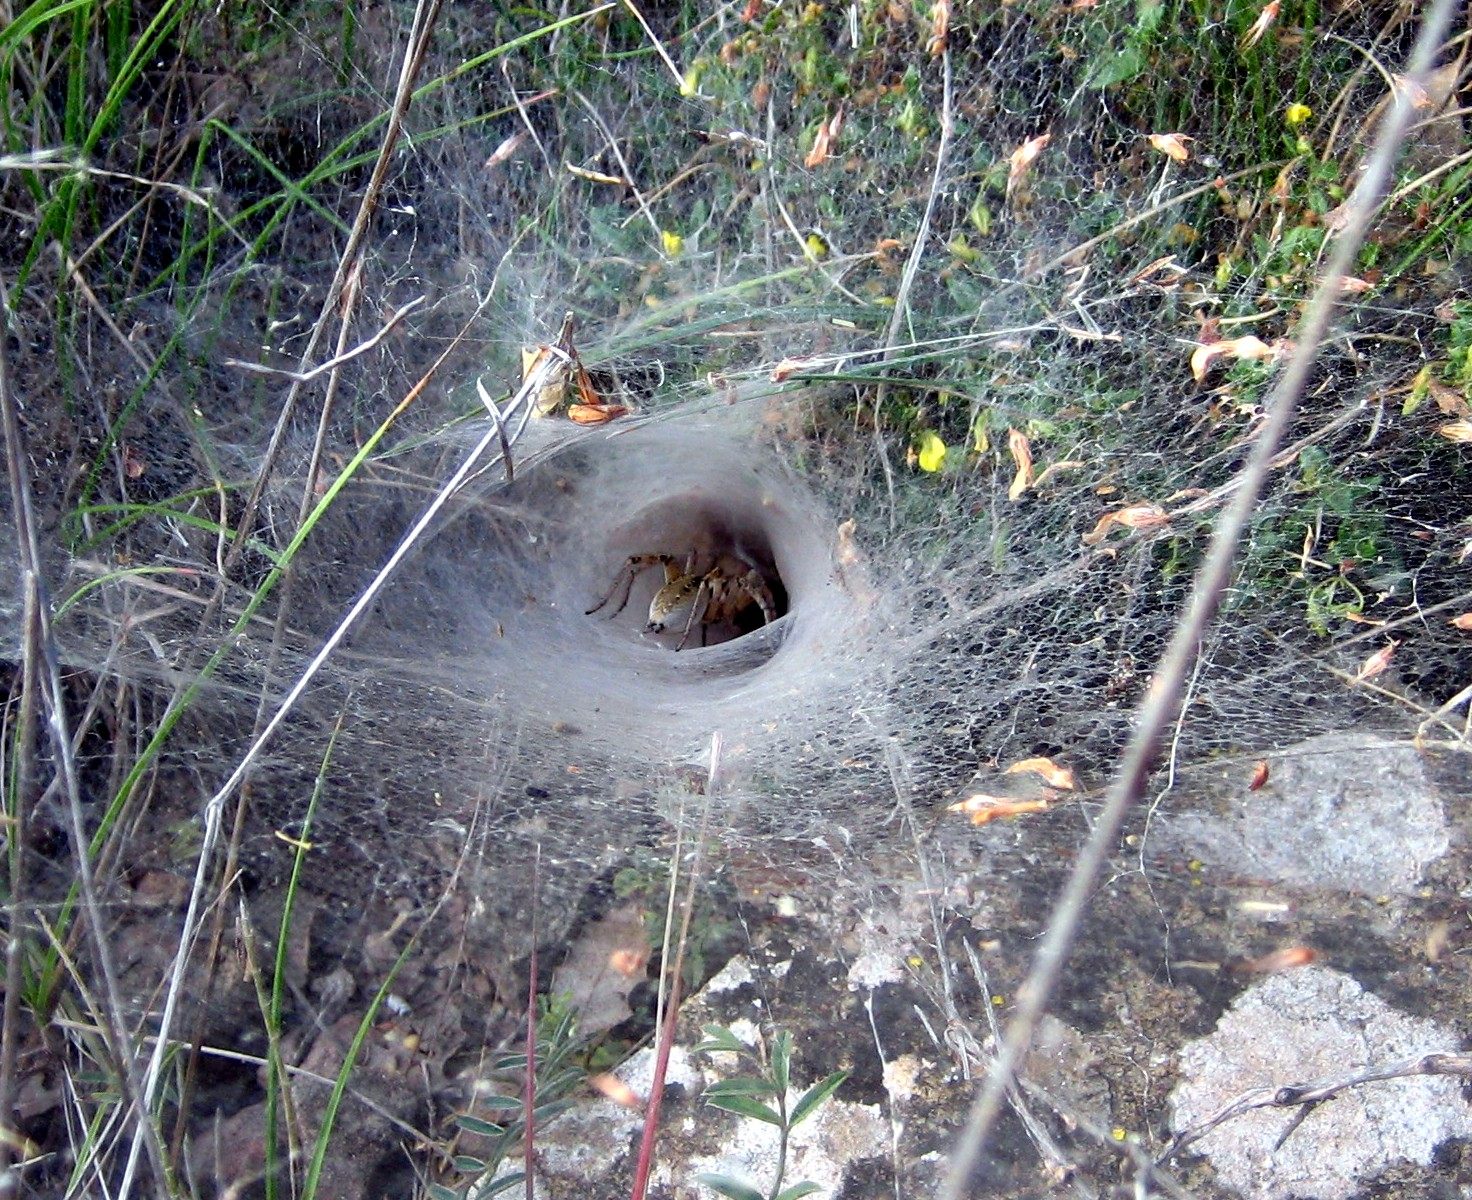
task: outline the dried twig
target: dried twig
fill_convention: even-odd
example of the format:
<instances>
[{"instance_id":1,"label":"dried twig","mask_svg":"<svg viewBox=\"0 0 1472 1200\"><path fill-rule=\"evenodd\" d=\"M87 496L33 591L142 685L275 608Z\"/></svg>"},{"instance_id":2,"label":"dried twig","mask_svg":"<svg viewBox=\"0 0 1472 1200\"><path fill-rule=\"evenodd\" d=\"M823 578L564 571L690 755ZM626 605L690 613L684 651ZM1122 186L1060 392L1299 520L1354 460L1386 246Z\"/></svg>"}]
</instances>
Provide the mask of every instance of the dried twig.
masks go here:
<instances>
[{"instance_id":1,"label":"dried twig","mask_svg":"<svg viewBox=\"0 0 1472 1200\"><path fill-rule=\"evenodd\" d=\"M1057 981L1098 874L1112 850L1124 816L1142 792L1166 727L1174 718L1184 683L1198 657L1204 636L1229 581L1237 545L1248 524L1339 298L1339 280L1350 272L1355 255L1363 241L1414 113L1407 89L1400 93L1381 130L1359 184L1346 205L1347 218L1328 269L1299 327L1298 347L1269 397L1267 419L1243 471L1240 489L1219 519L1208 554L1194 586L1189 605L1161 659L1109 797L1059 899L1028 976L1018 994L1018 1004L987 1080L974 1102L940 1195L941 1200L960 1200L1006 1098L1011 1081L1028 1048L1047 1001ZM1428 73L1454 8L1452 0L1435 0L1425 17L1406 77L1419 83Z\"/></svg>"},{"instance_id":2,"label":"dried twig","mask_svg":"<svg viewBox=\"0 0 1472 1200\"><path fill-rule=\"evenodd\" d=\"M306 383L327 372L335 369L371 350L383 341L402 321L408 314L424 303L426 297L420 296L399 308L379 331L365 341L306 371L294 371L233 359L226 359L222 365L254 374L278 377L298 383Z\"/></svg>"},{"instance_id":3,"label":"dried twig","mask_svg":"<svg viewBox=\"0 0 1472 1200\"><path fill-rule=\"evenodd\" d=\"M1155 1161L1157 1165L1164 1163L1220 1125L1246 1112L1263 1108L1300 1108L1299 1112L1278 1141L1279 1146L1313 1108L1338 1096L1341 1092L1370 1083L1402 1078L1445 1075L1472 1079L1472 1055L1436 1052L1398 1061L1311 1083L1256 1088L1243 1093L1213 1114L1176 1135Z\"/></svg>"}]
</instances>

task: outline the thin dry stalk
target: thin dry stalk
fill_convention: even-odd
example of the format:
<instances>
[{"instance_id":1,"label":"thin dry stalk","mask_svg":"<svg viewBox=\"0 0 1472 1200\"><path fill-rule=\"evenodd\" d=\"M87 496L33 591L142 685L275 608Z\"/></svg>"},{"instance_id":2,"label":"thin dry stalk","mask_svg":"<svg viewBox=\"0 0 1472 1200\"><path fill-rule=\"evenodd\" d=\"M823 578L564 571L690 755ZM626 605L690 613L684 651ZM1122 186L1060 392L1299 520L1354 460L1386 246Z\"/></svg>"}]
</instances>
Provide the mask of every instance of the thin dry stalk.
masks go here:
<instances>
[{"instance_id":1,"label":"thin dry stalk","mask_svg":"<svg viewBox=\"0 0 1472 1200\"><path fill-rule=\"evenodd\" d=\"M678 1019L683 962L695 901L696 887L703 877L703 857L718 778L723 746L722 735L717 732L712 734L709 766L703 800L701 824L683 901L680 930L676 939L674 961L668 970L668 997L661 1000L665 1007L663 1020L657 1023L656 1054L630 1200L644 1200L653 1164L653 1154L666 1077ZM669 963L667 952L662 961Z\"/></svg>"},{"instance_id":2,"label":"thin dry stalk","mask_svg":"<svg viewBox=\"0 0 1472 1200\"><path fill-rule=\"evenodd\" d=\"M33 616L28 638L53 751L64 786L69 833L76 867L80 911L104 985L104 1004L98 1015L105 1023L104 1039L114 1063L125 1108L135 1119L134 1152L145 1146L158 1187L165 1193L173 1191L162 1149L145 1103L139 1103L142 1092L131 1040L123 1016L115 968L106 935L89 846L57 648L53 640L41 566L41 560L17 401L10 389L8 370L0 372L0 420L5 435L7 464L26 612ZM5 284L0 280L0 334L9 329L8 307L4 304Z\"/></svg>"},{"instance_id":3,"label":"thin dry stalk","mask_svg":"<svg viewBox=\"0 0 1472 1200\"><path fill-rule=\"evenodd\" d=\"M1347 219L1328 268L1299 329L1298 347L1268 401L1268 417L1241 475L1242 483L1230 506L1223 511L1187 609L1154 673L1154 680L1106 804L1058 902L1028 976L1018 993L1018 1004L997 1057L973 1105L940 1196L942 1200L960 1200L997 1119L1011 1083L1061 971L1095 880L1113 847L1124 816L1142 793L1166 727L1172 722L1207 630L1229 580L1238 542L1246 528L1337 304L1340 278L1349 275L1415 111L1407 93L1402 90L1384 124L1360 182L1347 204ZM1428 73L1454 8L1452 0L1436 0L1425 17L1407 75L1420 84Z\"/></svg>"}]
</instances>

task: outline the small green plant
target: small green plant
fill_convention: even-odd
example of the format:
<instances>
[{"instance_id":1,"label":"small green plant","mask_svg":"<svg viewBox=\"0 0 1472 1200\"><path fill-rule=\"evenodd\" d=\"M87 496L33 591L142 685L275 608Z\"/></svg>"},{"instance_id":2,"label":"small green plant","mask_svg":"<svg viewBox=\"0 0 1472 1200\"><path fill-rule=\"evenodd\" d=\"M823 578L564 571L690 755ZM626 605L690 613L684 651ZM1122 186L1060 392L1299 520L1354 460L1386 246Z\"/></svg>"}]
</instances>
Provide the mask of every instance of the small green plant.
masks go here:
<instances>
[{"instance_id":1,"label":"small green plant","mask_svg":"<svg viewBox=\"0 0 1472 1200\"><path fill-rule=\"evenodd\" d=\"M435 1200L485 1200L524 1183L524 1171L500 1173L505 1162L526 1140L525 1102L522 1093L527 1065L527 1054L518 1052L498 1056L491 1064L488 1081L505 1085L503 1093L479 1097L475 1106L488 1114L462 1113L453 1118L461 1134L482 1140L475 1155L454 1152L450 1162L456 1172L473 1178L457 1187L431 1183L428 1190ZM571 1094L584 1080L585 1072L574 1060L578 1044L573 1010L560 998L544 999L538 1022L537 1042L540 1049L536 1063L532 1108L533 1129L541 1128L572 1105Z\"/></svg>"},{"instance_id":2,"label":"small green plant","mask_svg":"<svg viewBox=\"0 0 1472 1200\"><path fill-rule=\"evenodd\" d=\"M779 1132L778 1161L771 1187L766 1192L748 1183L719 1174L701 1173L696 1180L730 1200L797 1200L821 1189L811 1181L800 1181L784 1187L790 1132L811 1115L844 1083L850 1072L835 1071L807 1089L789 1109L788 1104L792 1036L789 1031L777 1030L765 1057L724 1028L709 1025L704 1028L705 1040L695 1047L696 1053L732 1053L755 1069L750 1073L725 1079L706 1089L704 1099L713 1107L776 1126Z\"/></svg>"}]
</instances>

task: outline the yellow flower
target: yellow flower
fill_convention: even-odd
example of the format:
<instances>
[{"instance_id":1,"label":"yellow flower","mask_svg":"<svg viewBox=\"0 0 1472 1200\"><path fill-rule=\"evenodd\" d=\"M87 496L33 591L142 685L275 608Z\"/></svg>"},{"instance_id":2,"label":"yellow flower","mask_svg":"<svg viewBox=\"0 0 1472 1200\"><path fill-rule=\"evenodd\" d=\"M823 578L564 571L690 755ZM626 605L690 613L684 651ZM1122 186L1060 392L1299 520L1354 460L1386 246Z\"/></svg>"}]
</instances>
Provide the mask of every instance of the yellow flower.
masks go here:
<instances>
[{"instance_id":1,"label":"yellow flower","mask_svg":"<svg viewBox=\"0 0 1472 1200\"><path fill-rule=\"evenodd\" d=\"M1296 128L1307 122L1312 117L1312 111L1307 105L1300 103L1293 103L1286 108L1284 117L1286 125L1290 128Z\"/></svg>"},{"instance_id":2,"label":"yellow flower","mask_svg":"<svg viewBox=\"0 0 1472 1200\"><path fill-rule=\"evenodd\" d=\"M661 230L661 239L664 251L669 257L674 257L680 254L684 246L684 237L670 230Z\"/></svg>"},{"instance_id":3,"label":"yellow flower","mask_svg":"<svg viewBox=\"0 0 1472 1200\"><path fill-rule=\"evenodd\" d=\"M934 431L927 431L920 436L917 448L918 452L917 461L921 469L928 472L935 472L940 470L947 453L947 446Z\"/></svg>"}]
</instances>

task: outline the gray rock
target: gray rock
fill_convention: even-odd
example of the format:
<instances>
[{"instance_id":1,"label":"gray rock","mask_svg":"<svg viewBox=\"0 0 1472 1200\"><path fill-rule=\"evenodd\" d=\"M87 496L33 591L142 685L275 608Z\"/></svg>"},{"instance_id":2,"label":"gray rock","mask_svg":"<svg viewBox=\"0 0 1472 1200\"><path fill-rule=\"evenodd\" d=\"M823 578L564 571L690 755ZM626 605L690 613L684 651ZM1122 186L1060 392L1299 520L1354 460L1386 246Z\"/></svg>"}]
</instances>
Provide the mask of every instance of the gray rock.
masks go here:
<instances>
[{"instance_id":1,"label":"gray rock","mask_svg":"<svg viewBox=\"0 0 1472 1200\"><path fill-rule=\"evenodd\" d=\"M1321 967L1307 967L1268 978L1239 997L1211 1035L1184 1046L1179 1059L1180 1082L1172 1094L1172 1128L1179 1133L1213 1115L1246 1091L1345 1077L1362 1068L1458 1047L1455 1035L1432 1022L1395 1011L1346 975ZM1472 1113L1453 1077L1414 1076L1358 1085L1314 1109L1278 1149L1273 1148L1299 1110L1283 1108L1254 1109L1229 1119L1190 1146L1209 1160L1221 1181L1252 1200L1344 1200L1397 1161L1429 1166L1437 1145L1449 1137L1472 1135Z\"/></svg>"}]
</instances>

